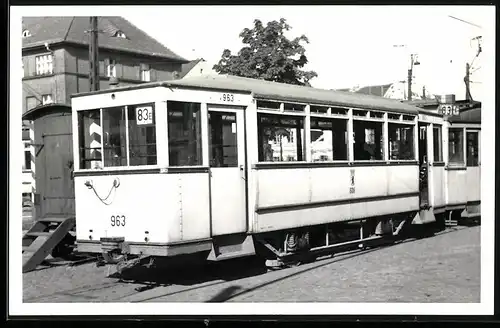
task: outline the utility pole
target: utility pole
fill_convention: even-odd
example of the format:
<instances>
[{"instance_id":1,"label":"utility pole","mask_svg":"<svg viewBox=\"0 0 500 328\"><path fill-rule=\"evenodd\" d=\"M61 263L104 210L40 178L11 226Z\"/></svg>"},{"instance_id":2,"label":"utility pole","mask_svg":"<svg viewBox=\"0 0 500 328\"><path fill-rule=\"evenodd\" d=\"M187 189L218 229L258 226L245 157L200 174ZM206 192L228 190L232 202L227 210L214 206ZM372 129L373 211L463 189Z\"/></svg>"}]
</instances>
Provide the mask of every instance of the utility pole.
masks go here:
<instances>
[{"instance_id":1,"label":"utility pole","mask_svg":"<svg viewBox=\"0 0 500 328\"><path fill-rule=\"evenodd\" d=\"M471 101L472 99L470 91L470 64L468 63L466 63L466 73L464 79L465 84L466 88L466 93L465 98L467 101Z\"/></svg>"},{"instance_id":2,"label":"utility pole","mask_svg":"<svg viewBox=\"0 0 500 328\"><path fill-rule=\"evenodd\" d=\"M99 67L98 44L98 30L97 17L90 17L90 23L89 46L89 70L90 68L89 77L90 91L99 91Z\"/></svg>"},{"instance_id":3,"label":"utility pole","mask_svg":"<svg viewBox=\"0 0 500 328\"><path fill-rule=\"evenodd\" d=\"M411 54L410 57L410 67L408 70L408 101L411 101L412 99L412 93L411 88L412 84L413 66L416 65L420 65L420 64L417 59L414 62L414 54Z\"/></svg>"}]
</instances>

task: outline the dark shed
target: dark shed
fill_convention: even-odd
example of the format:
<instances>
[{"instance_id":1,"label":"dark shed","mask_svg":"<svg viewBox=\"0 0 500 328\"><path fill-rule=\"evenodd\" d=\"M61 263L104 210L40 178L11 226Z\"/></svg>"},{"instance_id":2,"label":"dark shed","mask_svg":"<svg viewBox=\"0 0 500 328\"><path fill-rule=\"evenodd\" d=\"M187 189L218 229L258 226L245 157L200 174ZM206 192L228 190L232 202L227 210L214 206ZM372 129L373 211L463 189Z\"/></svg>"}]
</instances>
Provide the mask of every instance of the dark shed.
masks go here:
<instances>
[{"instance_id":1,"label":"dark shed","mask_svg":"<svg viewBox=\"0 0 500 328\"><path fill-rule=\"evenodd\" d=\"M35 220L47 217L66 217L75 215L75 204L74 183L72 177L73 163L71 107L63 104L50 104L36 107L24 113L22 119L33 121L35 157L34 161L35 165L34 171L35 179L34 216Z\"/></svg>"}]
</instances>

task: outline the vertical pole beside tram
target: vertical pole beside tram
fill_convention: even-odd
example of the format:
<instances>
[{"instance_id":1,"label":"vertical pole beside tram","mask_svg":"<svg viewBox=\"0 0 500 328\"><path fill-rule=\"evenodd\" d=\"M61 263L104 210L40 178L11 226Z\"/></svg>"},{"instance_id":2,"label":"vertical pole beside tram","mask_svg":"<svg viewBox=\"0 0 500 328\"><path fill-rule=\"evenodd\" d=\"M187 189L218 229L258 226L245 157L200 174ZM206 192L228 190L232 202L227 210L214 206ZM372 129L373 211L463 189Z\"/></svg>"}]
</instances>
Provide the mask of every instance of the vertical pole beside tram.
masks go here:
<instances>
[{"instance_id":1,"label":"vertical pole beside tram","mask_svg":"<svg viewBox=\"0 0 500 328\"><path fill-rule=\"evenodd\" d=\"M89 49L89 79L90 91L98 91L100 86L99 83L99 66L98 43L98 21L97 17L90 17ZM102 158L101 150L102 134L102 128L100 122L100 115L95 112L91 112L90 117L90 126L89 130L90 136L90 158L96 159L98 158ZM99 162L97 161L91 161L91 168L96 168Z\"/></svg>"}]
</instances>

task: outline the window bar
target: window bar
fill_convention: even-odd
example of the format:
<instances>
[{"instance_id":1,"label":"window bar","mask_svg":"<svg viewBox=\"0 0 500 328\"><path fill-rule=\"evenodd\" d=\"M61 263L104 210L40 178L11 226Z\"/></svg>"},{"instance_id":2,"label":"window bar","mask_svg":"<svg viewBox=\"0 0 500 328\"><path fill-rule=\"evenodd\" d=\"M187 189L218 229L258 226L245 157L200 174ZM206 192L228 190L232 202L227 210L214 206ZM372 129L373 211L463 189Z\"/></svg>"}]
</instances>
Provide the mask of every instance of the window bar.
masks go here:
<instances>
[{"instance_id":1,"label":"window bar","mask_svg":"<svg viewBox=\"0 0 500 328\"><path fill-rule=\"evenodd\" d=\"M101 143L101 168L104 168L105 166L105 157L104 148L105 138L103 126L103 110L104 109L100 108L100 125Z\"/></svg>"},{"instance_id":2,"label":"window bar","mask_svg":"<svg viewBox=\"0 0 500 328\"><path fill-rule=\"evenodd\" d=\"M384 151L384 160L387 161L390 159L389 154L389 144L388 119L388 113L384 113L383 116L383 129Z\"/></svg>"},{"instance_id":3,"label":"window bar","mask_svg":"<svg viewBox=\"0 0 500 328\"><path fill-rule=\"evenodd\" d=\"M305 108L305 113L306 115L304 119L304 128L305 154L305 158L302 159L306 161L307 162L312 162L311 139L310 129L311 127L310 106L309 103Z\"/></svg>"},{"instance_id":4,"label":"window bar","mask_svg":"<svg viewBox=\"0 0 500 328\"><path fill-rule=\"evenodd\" d=\"M198 133L201 133L202 160L201 163L202 166L210 166L209 149L210 145L209 144L209 133L210 133L209 129L208 114L209 116L207 103L201 103L200 107L201 123L201 131ZM237 116L236 119L237 122Z\"/></svg>"},{"instance_id":5,"label":"window bar","mask_svg":"<svg viewBox=\"0 0 500 328\"><path fill-rule=\"evenodd\" d=\"M353 110L349 108L348 113L348 122L347 126L348 134L348 158L349 162L353 162L354 160L354 140L353 119Z\"/></svg>"},{"instance_id":6,"label":"window bar","mask_svg":"<svg viewBox=\"0 0 500 328\"><path fill-rule=\"evenodd\" d=\"M466 129L464 128L466 127L462 128L463 134L463 139L462 137L463 143L462 147L463 149L463 155L464 165L467 166L467 142L468 144Z\"/></svg>"},{"instance_id":7,"label":"window bar","mask_svg":"<svg viewBox=\"0 0 500 328\"><path fill-rule=\"evenodd\" d=\"M126 138L125 142L126 150L126 165L124 166L129 166L130 164L130 160L129 141L129 130L128 111L128 106L124 106L125 114L125 126Z\"/></svg>"}]
</instances>

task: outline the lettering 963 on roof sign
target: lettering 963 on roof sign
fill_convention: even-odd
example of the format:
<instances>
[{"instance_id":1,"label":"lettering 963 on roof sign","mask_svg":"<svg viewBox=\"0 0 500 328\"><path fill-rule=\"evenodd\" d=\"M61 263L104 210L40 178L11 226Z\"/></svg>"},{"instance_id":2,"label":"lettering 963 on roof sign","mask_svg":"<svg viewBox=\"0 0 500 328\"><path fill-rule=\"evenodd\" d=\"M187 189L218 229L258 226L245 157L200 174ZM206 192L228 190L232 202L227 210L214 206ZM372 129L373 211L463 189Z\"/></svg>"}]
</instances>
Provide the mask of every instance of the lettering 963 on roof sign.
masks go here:
<instances>
[{"instance_id":1,"label":"lettering 963 on roof sign","mask_svg":"<svg viewBox=\"0 0 500 328\"><path fill-rule=\"evenodd\" d=\"M153 124L153 110L152 106L143 106L141 107L137 107L136 110L136 121L138 125L144 125Z\"/></svg>"}]
</instances>

